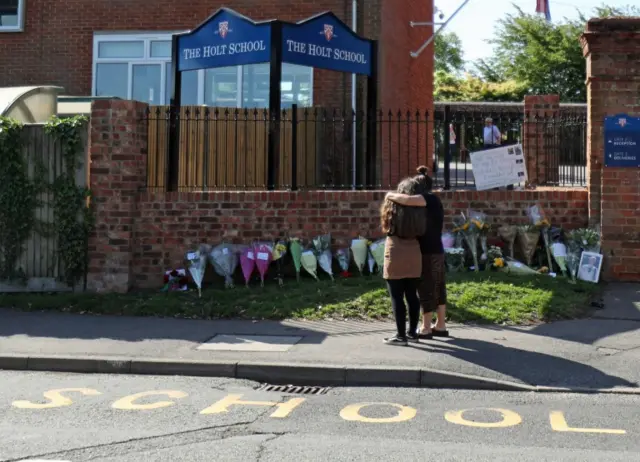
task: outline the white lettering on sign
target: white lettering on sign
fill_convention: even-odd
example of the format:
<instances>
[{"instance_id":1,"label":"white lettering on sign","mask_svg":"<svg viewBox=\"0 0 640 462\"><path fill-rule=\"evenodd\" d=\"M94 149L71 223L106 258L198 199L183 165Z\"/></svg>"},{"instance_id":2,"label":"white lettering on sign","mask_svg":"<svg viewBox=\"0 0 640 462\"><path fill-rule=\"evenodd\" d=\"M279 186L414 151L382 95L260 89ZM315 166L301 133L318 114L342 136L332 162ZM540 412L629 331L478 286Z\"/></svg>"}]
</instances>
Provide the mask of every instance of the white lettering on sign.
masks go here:
<instances>
[{"instance_id":1,"label":"white lettering on sign","mask_svg":"<svg viewBox=\"0 0 640 462\"><path fill-rule=\"evenodd\" d=\"M182 50L183 58L187 60L202 58L208 58L220 56L231 55L263 51L266 51L266 46L263 40L257 40L218 45L209 45L197 48L187 48Z\"/></svg>"},{"instance_id":2,"label":"white lettering on sign","mask_svg":"<svg viewBox=\"0 0 640 462\"><path fill-rule=\"evenodd\" d=\"M368 64L365 54L351 51L318 45L310 43L299 42L289 39L286 44L287 46L288 52L301 54L305 54L309 56L316 56L340 61L344 61L362 64Z\"/></svg>"}]
</instances>

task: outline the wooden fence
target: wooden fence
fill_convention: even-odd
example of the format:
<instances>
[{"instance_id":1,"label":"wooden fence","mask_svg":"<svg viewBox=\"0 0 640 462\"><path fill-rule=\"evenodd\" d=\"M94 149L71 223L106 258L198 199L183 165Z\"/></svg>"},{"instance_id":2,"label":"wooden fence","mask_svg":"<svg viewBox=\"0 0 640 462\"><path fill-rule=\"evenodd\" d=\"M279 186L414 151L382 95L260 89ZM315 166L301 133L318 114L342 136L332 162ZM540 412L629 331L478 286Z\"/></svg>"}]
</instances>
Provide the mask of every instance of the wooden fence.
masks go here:
<instances>
[{"instance_id":1,"label":"wooden fence","mask_svg":"<svg viewBox=\"0 0 640 462\"><path fill-rule=\"evenodd\" d=\"M179 190L218 189L264 189L267 184L267 166L269 115L265 110L248 110L232 108L205 108L193 106L184 106L179 116L180 138ZM298 183L301 187L315 185L321 172L320 165L323 161L323 142L326 126L320 119L309 117L309 110L298 109L297 166ZM148 122L148 162L147 187L162 189L166 186L166 173L169 132L168 106L156 106L150 108ZM292 185L292 131L291 110L280 124L280 168L278 185Z\"/></svg>"},{"instance_id":2,"label":"wooden fence","mask_svg":"<svg viewBox=\"0 0 640 462\"><path fill-rule=\"evenodd\" d=\"M72 290L62 282L62 265L58 255L58 244L56 236L48 236L40 233L36 227L32 232L30 238L23 244L24 250L16 266L16 271L20 273L26 277L26 285L16 281L10 281L0 282L0 292L6 292L29 291L34 292ZM51 185L63 170L63 153L59 142L45 133L43 124L29 124L24 126L24 155L27 160L30 178L35 178L37 164L44 167L44 181ZM54 216L52 203L54 195L49 191L39 195L40 206L35 211L36 220L45 225L53 222ZM87 160L85 155L79 164L76 176L76 184L82 187L86 186L88 182ZM86 153L87 139L87 133L86 129L83 133L83 143Z\"/></svg>"}]
</instances>

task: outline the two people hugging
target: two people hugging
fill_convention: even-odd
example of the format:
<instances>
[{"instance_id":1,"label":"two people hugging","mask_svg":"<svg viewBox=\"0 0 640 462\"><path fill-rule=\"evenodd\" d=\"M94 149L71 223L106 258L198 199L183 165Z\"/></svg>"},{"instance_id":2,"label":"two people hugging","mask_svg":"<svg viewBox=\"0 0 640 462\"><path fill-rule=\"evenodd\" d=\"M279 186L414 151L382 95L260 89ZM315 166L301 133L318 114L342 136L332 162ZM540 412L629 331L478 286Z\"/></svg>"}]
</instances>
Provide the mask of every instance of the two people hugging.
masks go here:
<instances>
[{"instance_id":1,"label":"two people hugging","mask_svg":"<svg viewBox=\"0 0 640 462\"><path fill-rule=\"evenodd\" d=\"M418 175L401 180L396 191L387 194L380 211L381 227L386 236L383 275L388 287L397 328L396 336L383 339L386 344L400 346L407 346L409 342L417 343L421 339L431 339L435 337L449 337L445 323L446 307L445 264L442 236L444 220L444 210L440 199L432 193L433 182L425 165L417 168ZM432 325L434 311L437 313L436 323ZM407 332L407 305L409 317L409 329ZM423 322L419 328L421 310Z\"/></svg>"}]
</instances>

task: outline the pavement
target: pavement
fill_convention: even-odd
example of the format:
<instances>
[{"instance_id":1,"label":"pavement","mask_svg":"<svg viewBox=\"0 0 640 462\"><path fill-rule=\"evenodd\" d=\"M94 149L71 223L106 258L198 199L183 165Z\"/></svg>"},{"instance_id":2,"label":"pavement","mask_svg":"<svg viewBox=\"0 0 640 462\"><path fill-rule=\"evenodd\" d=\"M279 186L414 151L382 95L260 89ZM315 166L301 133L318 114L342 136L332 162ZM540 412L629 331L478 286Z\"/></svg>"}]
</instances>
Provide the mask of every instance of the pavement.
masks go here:
<instances>
[{"instance_id":1,"label":"pavement","mask_svg":"<svg viewBox=\"0 0 640 462\"><path fill-rule=\"evenodd\" d=\"M71 462L205 462L372 461L401 460L415 461L428 459L454 462L555 462L638 461L640 422L637 418L640 396L625 395L501 392L404 388L339 387L315 396L261 390L256 382L219 378L53 373L11 371L0 373L0 462L27 460Z\"/></svg>"},{"instance_id":2,"label":"pavement","mask_svg":"<svg viewBox=\"0 0 640 462\"><path fill-rule=\"evenodd\" d=\"M46 371L182 375L239 378L268 383L344 386L402 386L505 390L640 393L640 284L613 284L608 287L604 297L604 309L597 311L592 318L526 327L451 325L449 339L428 341L407 348L384 346L381 339L393 332L393 324L386 322L338 321L216 321L74 315L54 312L34 313L0 310L0 369Z\"/></svg>"}]
</instances>

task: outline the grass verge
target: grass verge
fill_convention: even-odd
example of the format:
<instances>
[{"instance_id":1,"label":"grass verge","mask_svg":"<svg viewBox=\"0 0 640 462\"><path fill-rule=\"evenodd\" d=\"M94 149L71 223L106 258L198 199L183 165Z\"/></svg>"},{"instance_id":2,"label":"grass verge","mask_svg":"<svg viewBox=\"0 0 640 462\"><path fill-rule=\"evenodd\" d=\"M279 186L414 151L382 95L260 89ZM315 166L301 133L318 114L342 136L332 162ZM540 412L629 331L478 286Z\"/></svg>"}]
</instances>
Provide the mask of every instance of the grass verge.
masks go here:
<instances>
[{"instance_id":1,"label":"grass verge","mask_svg":"<svg viewBox=\"0 0 640 462\"><path fill-rule=\"evenodd\" d=\"M156 316L198 319L238 318L243 319L283 319L287 318L308 319L385 319L391 316L389 299L383 279L374 276L338 280L334 283L327 281L316 282L308 280L287 282L284 288L271 285L260 287L204 290L200 299L196 291L177 293L137 292L125 294L61 293L55 294L0 294L0 307L31 311L55 311L109 315ZM578 318L590 313L590 300L601 290L600 286L586 283L570 284L564 279L545 276L519 276L500 273L456 273L448 276L448 317L450 321L501 324L528 324L543 321Z\"/></svg>"}]
</instances>

